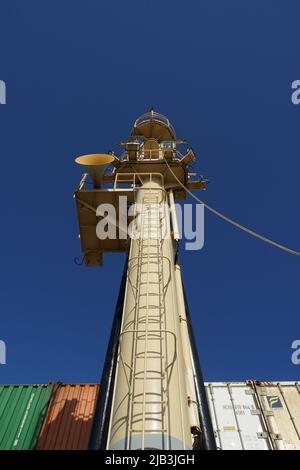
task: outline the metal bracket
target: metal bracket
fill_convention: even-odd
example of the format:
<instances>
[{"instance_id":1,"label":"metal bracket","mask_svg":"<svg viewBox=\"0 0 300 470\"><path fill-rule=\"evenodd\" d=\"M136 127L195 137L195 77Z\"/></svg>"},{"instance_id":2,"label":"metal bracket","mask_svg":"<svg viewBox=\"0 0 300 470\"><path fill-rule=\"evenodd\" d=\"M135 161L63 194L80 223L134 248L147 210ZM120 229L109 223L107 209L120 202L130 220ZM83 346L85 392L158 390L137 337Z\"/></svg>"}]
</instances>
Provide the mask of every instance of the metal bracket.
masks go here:
<instances>
[{"instance_id":1,"label":"metal bracket","mask_svg":"<svg viewBox=\"0 0 300 470\"><path fill-rule=\"evenodd\" d=\"M282 440L282 435L280 434L270 433L271 437L275 440Z\"/></svg>"},{"instance_id":2,"label":"metal bracket","mask_svg":"<svg viewBox=\"0 0 300 470\"><path fill-rule=\"evenodd\" d=\"M259 409L252 409L251 411L250 409L250 414L253 415L261 415L261 410Z\"/></svg>"},{"instance_id":3,"label":"metal bracket","mask_svg":"<svg viewBox=\"0 0 300 470\"><path fill-rule=\"evenodd\" d=\"M266 432L258 432L257 435L258 438L261 439L267 439L268 437L268 433Z\"/></svg>"},{"instance_id":4,"label":"metal bracket","mask_svg":"<svg viewBox=\"0 0 300 470\"><path fill-rule=\"evenodd\" d=\"M264 416L268 417L270 416L274 416L274 412L271 410L264 410L263 412Z\"/></svg>"}]
</instances>

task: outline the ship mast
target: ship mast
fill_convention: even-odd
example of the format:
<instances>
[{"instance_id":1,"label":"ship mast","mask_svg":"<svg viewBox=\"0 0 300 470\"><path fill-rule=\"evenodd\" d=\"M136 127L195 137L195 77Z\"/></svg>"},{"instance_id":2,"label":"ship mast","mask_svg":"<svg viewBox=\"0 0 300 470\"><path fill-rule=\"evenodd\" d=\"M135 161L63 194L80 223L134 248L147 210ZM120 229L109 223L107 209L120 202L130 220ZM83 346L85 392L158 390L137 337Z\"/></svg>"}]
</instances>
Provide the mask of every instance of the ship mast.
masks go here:
<instances>
[{"instance_id":1,"label":"ship mast","mask_svg":"<svg viewBox=\"0 0 300 470\"><path fill-rule=\"evenodd\" d=\"M215 445L202 378L185 297L178 258L179 234L174 201L188 197L185 189L205 189L205 180L191 180L188 168L195 158L193 150L189 148L183 156L177 148L187 142L177 139L174 129L167 118L152 109L136 120L128 139L120 144L124 150L121 156L100 154L83 156L76 159L77 163L85 165L87 169L75 194L79 224L80 238L86 266L102 265L104 252L126 252L128 257L118 302L112 335L103 373L90 444L90 448L103 448L116 450L151 449L173 450L199 448L214 449ZM106 222L107 212L97 209L103 203L111 205L115 210L116 237L98 237L97 227L99 220ZM122 212L124 201L130 212L125 228ZM92 180L93 188L86 189L87 178Z\"/></svg>"}]
</instances>

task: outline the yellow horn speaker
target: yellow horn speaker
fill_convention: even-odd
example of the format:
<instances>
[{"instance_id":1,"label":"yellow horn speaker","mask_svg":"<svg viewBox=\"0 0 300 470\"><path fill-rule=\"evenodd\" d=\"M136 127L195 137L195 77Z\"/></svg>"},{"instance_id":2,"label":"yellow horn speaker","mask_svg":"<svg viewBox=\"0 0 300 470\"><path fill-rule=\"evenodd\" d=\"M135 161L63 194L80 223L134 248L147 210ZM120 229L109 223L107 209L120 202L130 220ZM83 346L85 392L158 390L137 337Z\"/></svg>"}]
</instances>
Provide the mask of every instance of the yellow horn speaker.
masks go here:
<instances>
[{"instance_id":1,"label":"yellow horn speaker","mask_svg":"<svg viewBox=\"0 0 300 470\"><path fill-rule=\"evenodd\" d=\"M94 188L100 188L102 179L103 178L103 174L108 165L112 163L115 159L113 155L107 154L89 154L87 155L80 156L75 159L75 161L77 164L85 166L87 172L92 179Z\"/></svg>"}]
</instances>

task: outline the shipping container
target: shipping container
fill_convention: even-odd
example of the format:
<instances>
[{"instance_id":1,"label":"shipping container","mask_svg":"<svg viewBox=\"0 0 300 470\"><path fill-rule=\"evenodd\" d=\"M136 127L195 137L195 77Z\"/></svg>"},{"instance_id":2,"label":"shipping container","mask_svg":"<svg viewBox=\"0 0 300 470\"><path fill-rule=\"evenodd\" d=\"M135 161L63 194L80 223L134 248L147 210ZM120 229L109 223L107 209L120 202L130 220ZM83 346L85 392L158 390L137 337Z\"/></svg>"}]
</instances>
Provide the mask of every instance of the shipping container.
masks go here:
<instances>
[{"instance_id":1,"label":"shipping container","mask_svg":"<svg viewBox=\"0 0 300 470\"><path fill-rule=\"evenodd\" d=\"M278 382L274 383L268 382L252 382L251 384L257 395L260 402L262 413L265 417L266 423L268 427L268 431L276 449L281 450L300 450L300 382Z\"/></svg>"},{"instance_id":2,"label":"shipping container","mask_svg":"<svg viewBox=\"0 0 300 470\"><path fill-rule=\"evenodd\" d=\"M272 443L269 438L264 417L261 412L259 401L252 387L245 382L219 383L205 383L215 435L218 448L224 450L268 450L272 449Z\"/></svg>"},{"instance_id":3,"label":"shipping container","mask_svg":"<svg viewBox=\"0 0 300 470\"><path fill-rule=\"evenodd\" d=\"M94 411L99 388L98 384L88 384L68 385L59 383L44 385L0 385L0 449L17 449L72 450L87 449ZM286 450L300 450L300 382L267 382L249 381L247 382L217 382L205 384L218 448L225 450L267 450L271 449Z\"/></svg>"},{"instance_id":4,"label":"shipping container","mask_svg":"<svg viewBox=\"0 0 300 470\"><path fill-rule=\"evenodd\" d=\"M54 388L50 403L40 434L37 444L36 449L43 450L83 450L88 448L88 443L92 422L99 386L95 384L81 384L75 385L57 384Z\"/></svg>"},{"instance_id":5,"label":"shipping container","mask_svg":"<svg viewBox=\"0 0 300 470\"><path fill-rule=\"evenodd\" d=\"M269 382L250 381L246 382L205 383L213 425L218 447L224 450L274 449L279 450L300 450L300 382Z\"/></svg>"},{"instance_id":6,"label":"shipping container","mask_svg":"<svg viewBox=\"0 0 300 470\"><path fill-rule=\"evenodd\" d=\"M19 450L34 449L39 433L49 402L53 387L53 383L46 385L0 385L0 450Z\"/></svg>"}]
</instances>

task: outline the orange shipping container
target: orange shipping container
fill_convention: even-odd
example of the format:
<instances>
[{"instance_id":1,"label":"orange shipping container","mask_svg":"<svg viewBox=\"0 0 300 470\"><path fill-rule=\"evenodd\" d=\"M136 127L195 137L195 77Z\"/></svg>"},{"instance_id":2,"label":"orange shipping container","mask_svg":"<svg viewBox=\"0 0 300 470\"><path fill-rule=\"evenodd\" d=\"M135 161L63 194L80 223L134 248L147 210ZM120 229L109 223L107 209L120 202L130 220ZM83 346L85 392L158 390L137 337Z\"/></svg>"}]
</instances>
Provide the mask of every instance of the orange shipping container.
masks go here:
<instances>
[{"instance_id":1,"label":"orange shipping container","mask_svg":"<svg viewBox=\"0 0 300 470\"><path fill-rule=\"evenodd\" d=\"M87 449L92 422L99 386L96 384L81 384L77 385L73 384L69 385L65 384L56 384L53 391L48 409L41 430L36 447L39 450L82 450Z\"/></svg>"}]
</instances>

